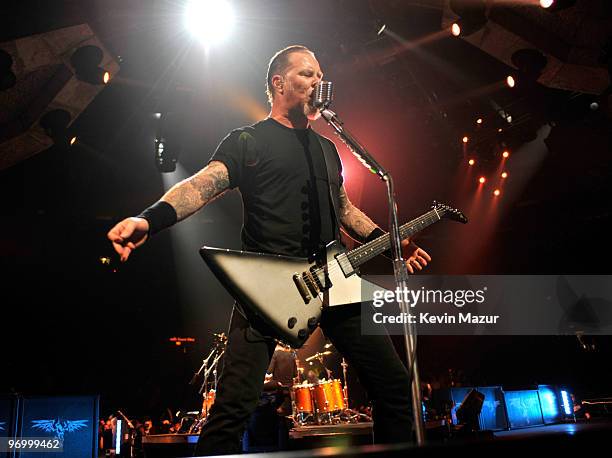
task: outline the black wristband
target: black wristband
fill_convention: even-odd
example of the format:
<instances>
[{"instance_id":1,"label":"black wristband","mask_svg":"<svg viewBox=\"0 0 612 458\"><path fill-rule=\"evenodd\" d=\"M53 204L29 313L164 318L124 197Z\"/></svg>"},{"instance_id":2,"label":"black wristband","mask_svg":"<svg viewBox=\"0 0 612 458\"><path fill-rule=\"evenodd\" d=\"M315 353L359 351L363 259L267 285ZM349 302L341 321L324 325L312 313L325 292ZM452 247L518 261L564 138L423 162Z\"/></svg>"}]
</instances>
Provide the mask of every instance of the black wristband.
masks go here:
<instances>
[{"instance_id":1,"label":"black wristband","mask_svg":"<svg viewBox=\"0 0 612 458\"><path fill-rule=\"evenodd\" d=\"M164 201L158 201L140 213L137 217L146 219L149 224L149 236L152 236L164 229L173 225L177 222L178 219L176 211L171 205Z\"/></svg>"},{"instance_id":2,"label":"black wristband","mask_svg":"<svg viewBox=\"0 0 612 458\"><path fill-rule=\"evenodd\" d=\"M386 234L383 230L378 227L377 227L366 237L365 241L366 243L371 241L381 236Z\"/></svg>"},{"instance_id":3,"label":"black wristband","mask_svg":"<svg viewBox=\"0 0 612 458\"><path fill-rule=\"evenodd\" d=\"M378 227L376 227L367 237L365 241L366 243L376 239L381 236L385 235L387 233ZM382 255L391 259L393 259L392 249L388 249L390 250L385 251Z\"/></svg>"}]
</instances>

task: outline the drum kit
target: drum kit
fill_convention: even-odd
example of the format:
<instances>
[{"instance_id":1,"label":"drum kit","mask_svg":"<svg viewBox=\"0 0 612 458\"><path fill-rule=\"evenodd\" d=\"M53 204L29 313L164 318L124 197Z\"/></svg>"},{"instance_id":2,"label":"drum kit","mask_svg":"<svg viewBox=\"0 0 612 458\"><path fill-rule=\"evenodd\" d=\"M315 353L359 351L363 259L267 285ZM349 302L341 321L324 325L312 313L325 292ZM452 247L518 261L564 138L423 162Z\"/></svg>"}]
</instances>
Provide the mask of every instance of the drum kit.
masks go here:
<instances>
[{"instance_id":1,"label":"drum kit","mask_svg":"<svg viewBox=\"0 0 612 458\"><path fill-rule=\"evenodd\" d=\"M314 370L307 371L307 376L304 380L304 372L305 368L297 357L296 350L292 350L296 367L297 376L293 380L293 385L283 392L289 394L291 401L291 413L288 417L296 427L301 426L352 423L356 423L360 421L371 421L371 419L363 414L349 408L349 395L346 381L348 364L343 357L341 363L344 383L339 379L332 376L332 371L328 369L324 363L326 357L333 353L329 349L333 346L328 343L323 351L306 358L307 367L317 367L323 369L317 374ZM217 384L217 368L220 360L224 353L227 340L225 333L215 334L213 347L192 379L191 384L203 376L203 382L199 390L202 397L202 407L200 412L185 430L189 433L199 433L206 422L215 400ZM326 375L320 378L321 373Z\"/></svg>"},{"instance_id":2,"label":"drum kit","mask_svg":"<svg viewBox=\"0 0 612 458\"><path fill-rule=\"evenodd\" d=\"M303 368L298 364L300 360L296 359L298 377L291 389L291 397L293 414L291 418L296 426L320 425L329 424L356 423L362 420L363 414L349 408L348 386L346 382L348 364L343 357L341 363L344 383L339 379L329 376L332 372L324 365L324 357L333 354L328 350L314 354L304 360L310 363L314 360L318 360L330 378L311 381L307 380L300 383L300 376L303 372ZM325 349L331 348L331 344L326 344ZM369 417L364 420L371 420Z\"/></svg>"}]
</instances>

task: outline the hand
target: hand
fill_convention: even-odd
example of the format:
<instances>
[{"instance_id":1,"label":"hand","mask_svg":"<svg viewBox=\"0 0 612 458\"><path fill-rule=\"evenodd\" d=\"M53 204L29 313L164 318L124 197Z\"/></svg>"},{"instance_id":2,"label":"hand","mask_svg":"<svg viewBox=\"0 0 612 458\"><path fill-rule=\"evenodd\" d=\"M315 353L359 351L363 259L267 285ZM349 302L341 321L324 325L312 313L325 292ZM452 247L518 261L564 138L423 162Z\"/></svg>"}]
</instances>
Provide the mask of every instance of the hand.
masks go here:
<instances>
[{"instance_id":1,"label":"hand","mask_svg":"<svg viewBox=\"0 0 612 458\"><path fill-rule=\"evenodd\" d=\"M416 245L410 239L406 239L401 242L403 256L406 261L407 271L412 274L415 274L415 269L421 271L431 261L431 257L427 252Z\"/></svg>"},{"instance_id":2,"label":"hand","mask_svg":"<svg viewBox=\"0 0 612 458\"><path fill-rule=\"evenodd\" d=\"M121 262L125 262L133 250L144 244L148 237L149 225L146 219L134 217L130 217L125 219L118 223L108 232L107 237L112 243L115 250L120 256Z\"/></svg>"}]
</instances>

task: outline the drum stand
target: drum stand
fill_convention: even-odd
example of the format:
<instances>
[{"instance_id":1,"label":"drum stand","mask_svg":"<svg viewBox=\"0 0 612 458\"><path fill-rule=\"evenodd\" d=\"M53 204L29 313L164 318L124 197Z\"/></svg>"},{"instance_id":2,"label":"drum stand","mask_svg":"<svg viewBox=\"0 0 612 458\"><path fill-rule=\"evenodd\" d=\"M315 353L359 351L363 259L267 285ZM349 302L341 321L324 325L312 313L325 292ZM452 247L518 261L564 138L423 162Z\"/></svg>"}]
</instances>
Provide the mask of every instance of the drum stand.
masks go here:
<instances>
[{"instance_id":1,"label":"drum stand","mask_svg":"<svg viewBox=\"0 0 612 458\"><path fill-rule=\"evenodd\" d=\"M367 415L354 410L350 408L349 403L349 394L347 378L347 372L348 364L343 356L341 364L343 375L343 393L344 399L345 409L340 412L338 416L342 422L353 423L357 423L361 417L366 421L372 421L372 418Z\"/></svg>"},{"instance_id":2,"label":"drum stand","mask_svg":"<svg viewBox=\"0 0 612 458\"><path fill-rule=\"evenodd\" d=\"M212 393L216 393L217 387L217 366L220 359L223 355L226 348L222 348L219 352L219 345L215 345L207 357L203 360L203 364L194 378L203 371L204 374L202 386L200 388L199 392L203 397L203 403L202 410L197 420L192 425L189 430L189 433L199 433L202 427L207 421L209 413L209 397ZM214 378L212 388L210 388L211 385L208 381L211 371ZM215 356L209 368L208 363L211 357Z\"/></svg>"}]
</instances>

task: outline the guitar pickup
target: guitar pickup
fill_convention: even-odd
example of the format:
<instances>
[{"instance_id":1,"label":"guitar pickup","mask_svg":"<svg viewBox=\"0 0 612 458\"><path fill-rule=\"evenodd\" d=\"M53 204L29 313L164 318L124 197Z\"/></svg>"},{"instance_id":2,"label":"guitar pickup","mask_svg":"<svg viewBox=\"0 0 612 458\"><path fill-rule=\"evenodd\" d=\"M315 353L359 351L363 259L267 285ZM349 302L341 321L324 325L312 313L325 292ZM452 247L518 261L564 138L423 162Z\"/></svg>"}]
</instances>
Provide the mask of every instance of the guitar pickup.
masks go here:
<instances>
[{"instance_id":1,"label":"guitar pickup","mask_svg":"<svg viewBox=\"0 0 612 458\"><path fill-rule=\"evenodd\" d=\"M352 275L356 272L355 268L352 265L346 253L341 253L334 256L337 261L345 277L348 277Z\"/></svg>"},{"instance_id":2,"label":"guitar pickup","mask_svg":"<svg viewBox=\"0 0 612 458\"><path fill-rule=\"evenodd\" d=\"M316 267L315 265L310 268L309 276L314 280L316 288L319 292L327 291L332 285L328 275L323 268Z\"/></svg>"},{"instance_id":3,"label":"guitar pickup","mask_svg":"<svg viewBox=\"0 0 612 458\"><path fill-rule=\"evenodd\" d=\"M305 303L306 304L308 304L312 298L309 292L305 282L302 277L302 276L296 273L293 276L293 280L301 296Z\"/></svg>"}]
</instances>

